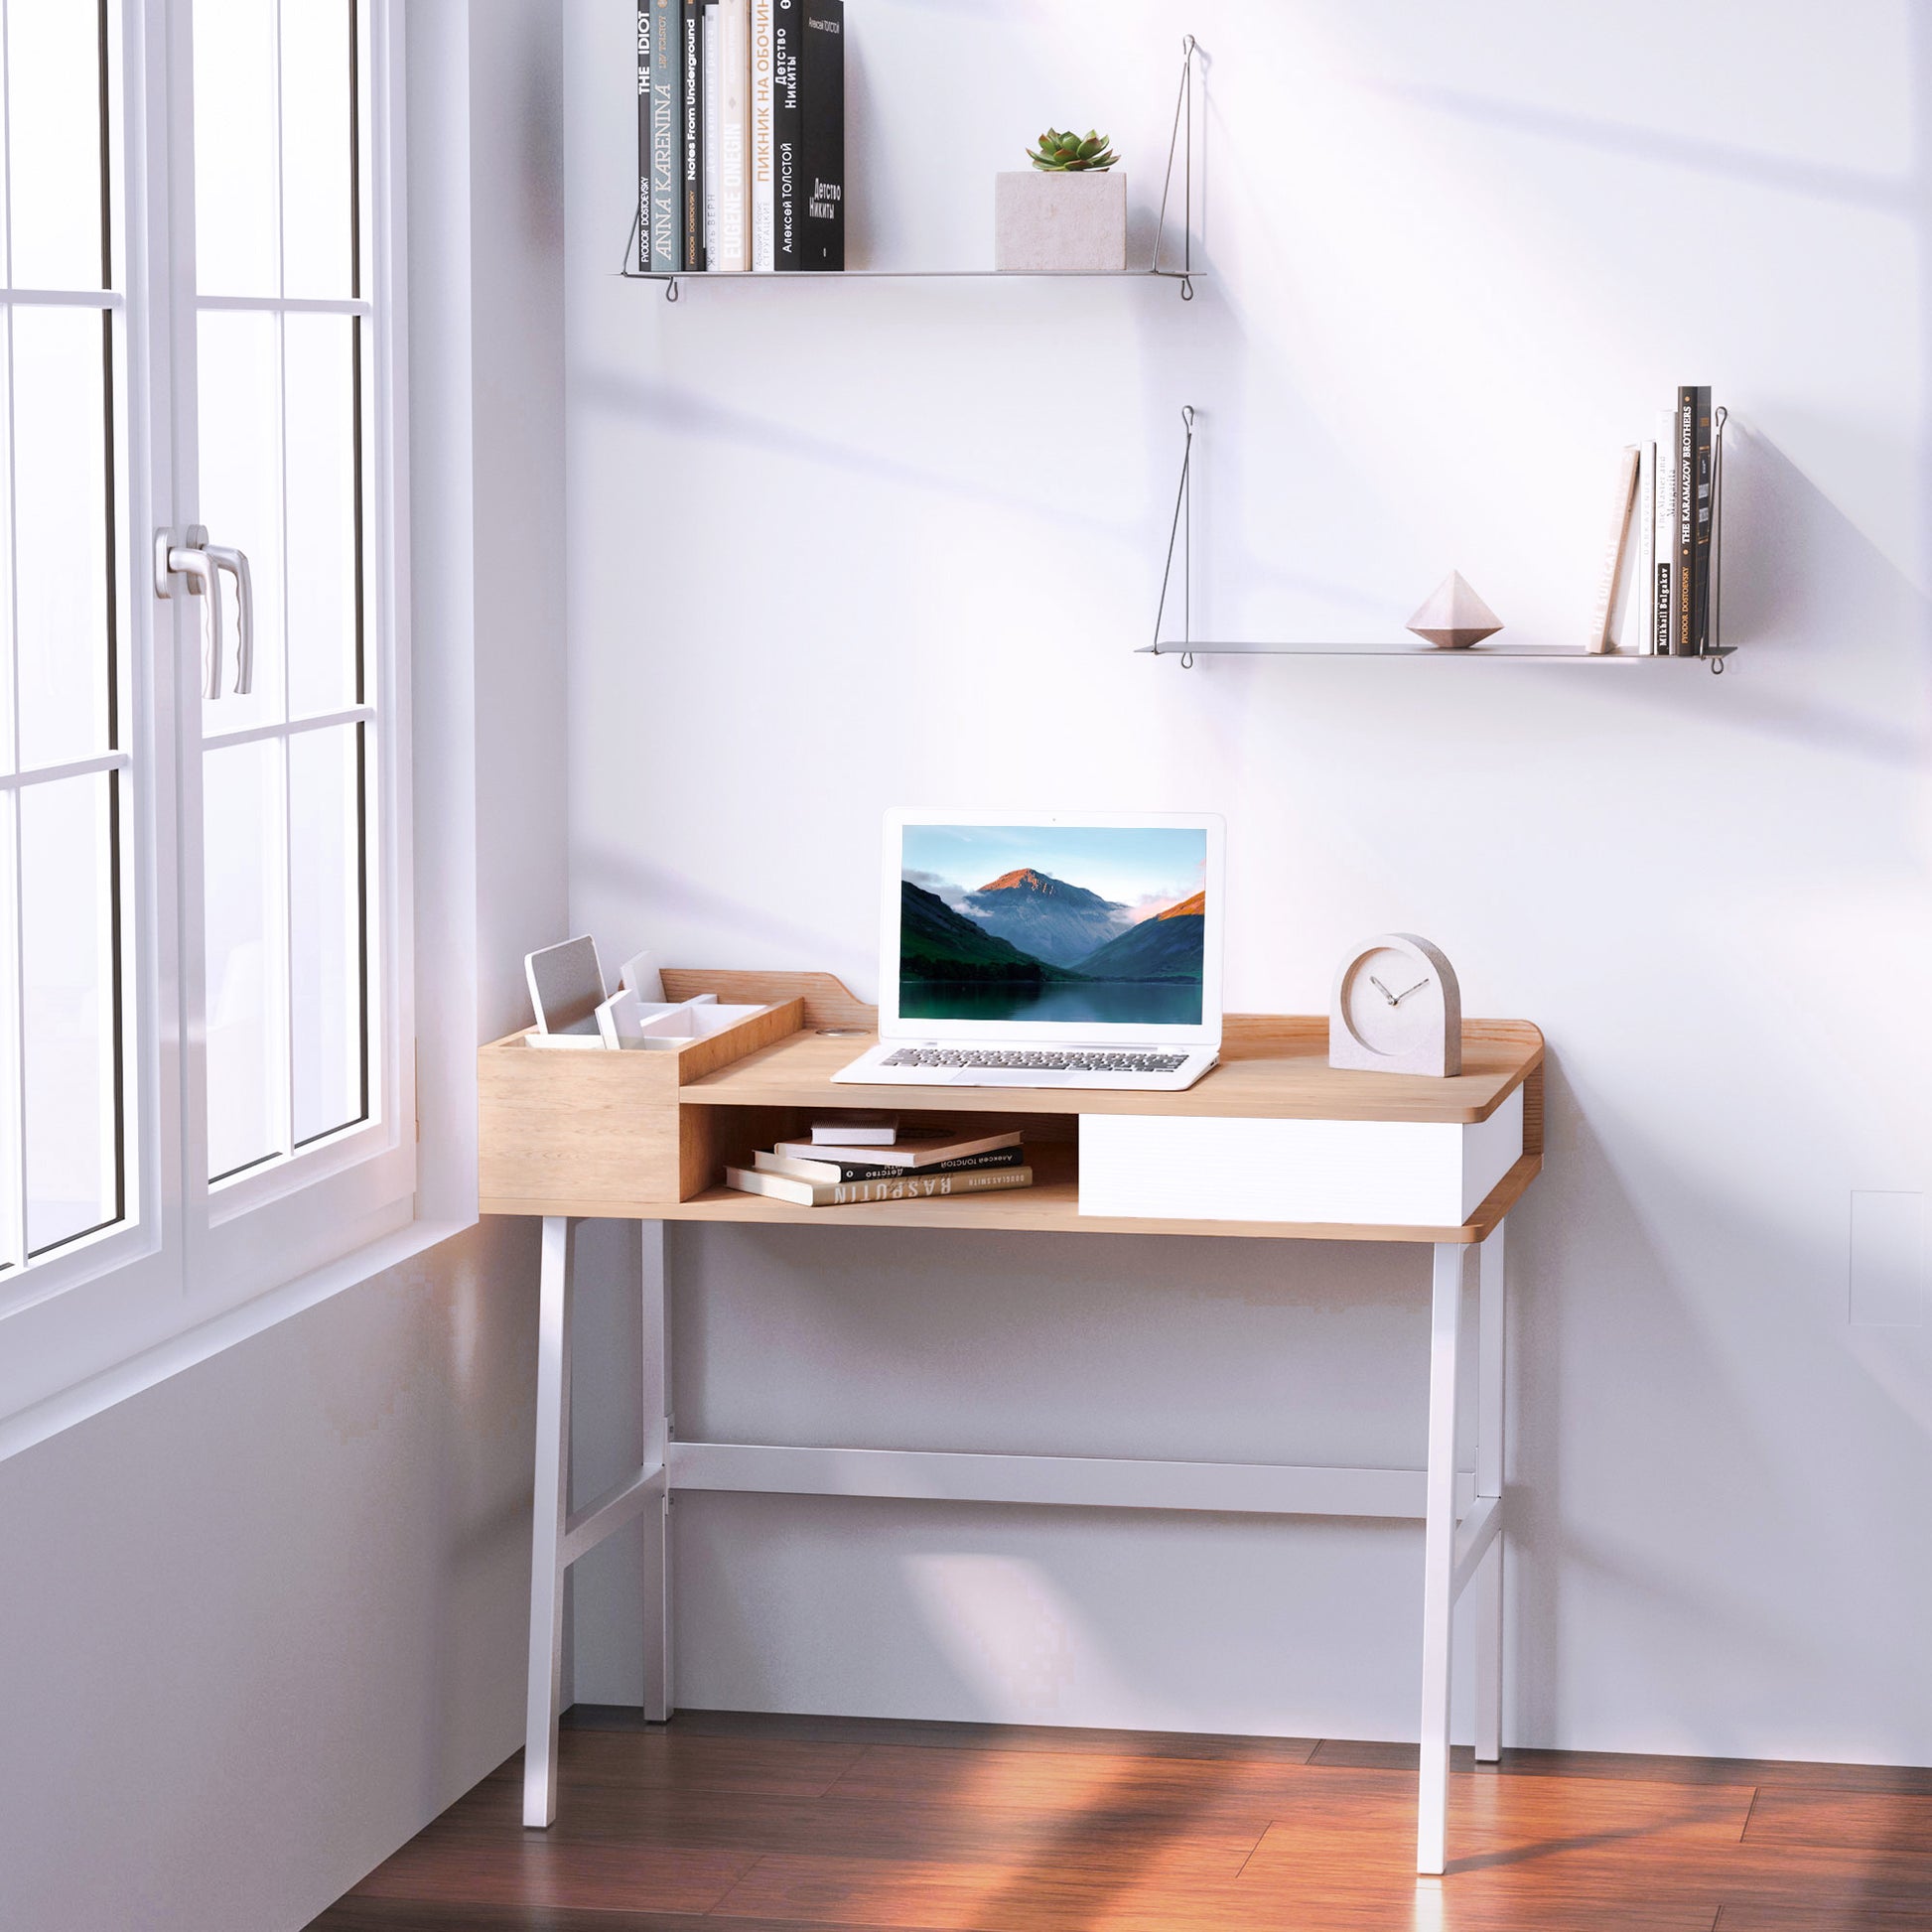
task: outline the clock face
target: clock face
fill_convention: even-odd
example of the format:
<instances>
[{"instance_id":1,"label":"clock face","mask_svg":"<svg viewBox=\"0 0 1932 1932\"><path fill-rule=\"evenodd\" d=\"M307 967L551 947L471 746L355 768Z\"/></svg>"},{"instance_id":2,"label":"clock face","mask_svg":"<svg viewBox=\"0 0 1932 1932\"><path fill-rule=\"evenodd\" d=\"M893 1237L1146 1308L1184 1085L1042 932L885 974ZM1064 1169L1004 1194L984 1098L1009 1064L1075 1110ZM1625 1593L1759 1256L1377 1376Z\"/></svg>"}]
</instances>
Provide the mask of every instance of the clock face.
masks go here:
<instances>
[{"instance_id":1,"label":"clock face","mask_svg":"<svg viewBox=\"0 0 1932 1932\"><path fill-rule=\"evenodd\" d=\"M1439 977L1424 959L1403 949L1381 945L1366 952L1348 968L1341 994L1341 1015L1349 1031L1366 1051L1389 1056L1407 1054L1441 1034L1445 1023L1443 987Z\"/></svg>"}]
</instances>

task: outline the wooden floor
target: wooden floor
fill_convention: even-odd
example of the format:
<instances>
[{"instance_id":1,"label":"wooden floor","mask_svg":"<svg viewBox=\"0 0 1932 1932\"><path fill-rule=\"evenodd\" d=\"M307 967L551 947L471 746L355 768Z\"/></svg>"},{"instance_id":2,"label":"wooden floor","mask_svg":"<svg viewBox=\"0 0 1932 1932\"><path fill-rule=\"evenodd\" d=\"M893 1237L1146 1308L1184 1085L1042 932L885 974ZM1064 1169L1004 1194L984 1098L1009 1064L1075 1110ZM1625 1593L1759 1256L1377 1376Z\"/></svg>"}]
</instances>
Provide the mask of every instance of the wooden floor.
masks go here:
<instances>
[{"instance_id":1,"label":"wooden floor","mask_svg":"<svg viewBox=\"0 0 1932 1932\"><path fill-rule=\"evenodd\" d=\"M1449 1875L1437 1881L1414 1876L1414 1748L1320 1740L1264 1740L688 1713L646 1731L633 1714L578 1709L564 1734L559 1822L546 1834L519 1827L519 1757L513 1757L314 1923L320 1932L1249 1932L1249 1928L1399 1928L1413 1932L1889 1932L1932 1927L1932 1771L1525 1751L1478 1771L1463 1756L1451 1781Z\"/></svg>"}]
</instances>

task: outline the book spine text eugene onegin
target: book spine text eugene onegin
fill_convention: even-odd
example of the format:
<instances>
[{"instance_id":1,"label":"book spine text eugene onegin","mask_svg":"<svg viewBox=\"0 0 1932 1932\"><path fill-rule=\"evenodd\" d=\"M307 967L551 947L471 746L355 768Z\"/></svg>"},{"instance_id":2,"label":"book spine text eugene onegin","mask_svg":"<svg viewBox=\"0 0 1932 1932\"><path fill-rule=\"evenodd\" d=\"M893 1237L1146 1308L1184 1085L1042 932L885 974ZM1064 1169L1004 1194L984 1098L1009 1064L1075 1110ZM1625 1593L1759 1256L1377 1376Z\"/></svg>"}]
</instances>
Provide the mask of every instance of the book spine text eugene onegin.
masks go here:
<instances>
[{"instance_id":1,"label":"book spine text eugene onegin","mask_svg":"<svg viewBox=\"0 0 1932 1932\"><path fill-rule=\"evenodd\" d=\"M681 0L651 0L653 38L650 116L651 134L650 166L651 269L657 273L676 273L684 267L680 245L681 168L679 159L682 85L681 39Z\"/></svg>"},{"instance_id":2,"label":"book spine text eugene onegin","mask_svg":"<svg viewBox=\"0 0 1932 1932\"><path fill-rule=\"evenodd\" d=\"M719 9L718 0L702 0L701 133L702 228L706 269L718 266L718 182L720 167L718 150L720 105L719 70L721 61Z\"/></svg>"},{"instance_id":3,"label":"book spine text eugene onegin","mask_svg":"<svg viewBox=\"0 0 1932 1932\"><path fill-rule=\"evenodd\" d=\"M749 0L719 0L720 99L717 142L720 165L718 204L719 268L743 271L750 266L747 194L747 159L749 61Z\"/></svg>"},{"instance_id":4,"label":"book spine text eugene onegin","mask_svg":"<svg viewBox=\"0 0 1932 1932\"><path fill-rule=\"evenodd\" d=\"M749 206L753 270L769 271L775 267L773 215L773 115L774 107L773 15L775 0L751 0Z\"/></svg>"},{"instance_id":5,"label":"book spine text eugene onegin","mask_svg":"<svg viewBox=\"0 0 1932 1932\"><path fill-rule=\"evenodd\" d=\"M636 268L647 273L650 267L650 195L652 29L651 0L640 0L635 13L636 37L637 151L638 176Z\"/></svg>"}]
</instances>

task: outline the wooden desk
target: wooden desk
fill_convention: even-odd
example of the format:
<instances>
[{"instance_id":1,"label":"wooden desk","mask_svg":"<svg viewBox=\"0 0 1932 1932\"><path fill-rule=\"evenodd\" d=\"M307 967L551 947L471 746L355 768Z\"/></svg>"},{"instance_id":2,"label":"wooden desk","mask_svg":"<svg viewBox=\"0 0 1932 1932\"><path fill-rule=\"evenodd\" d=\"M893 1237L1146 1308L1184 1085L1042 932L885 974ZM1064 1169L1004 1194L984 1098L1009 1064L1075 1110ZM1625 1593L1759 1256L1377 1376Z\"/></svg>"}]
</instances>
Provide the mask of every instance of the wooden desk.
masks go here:
<instances>
[{"instance_id":1,"label":"wooden desk","mask_svg":"<svg viewBox=\"0 0 1932 1932\"><path fill-rule=\"evenodd\" d=\"M665 971L671 998L714 989L723 1001L770 1003L767 1011L720 1035L665 1052L534 1051L520 1035L483 1047L480 1062L482 1211L544 1219L524 1824L542 1828L554 1820L564 1577L570 1565L625 1523L644 1519L650 1574L644 1714L661 1722L673 1711L668 1499L683 1490L1401 1518L1425 1523L1418 1869L1445 1868L1451 1608L1465 1587L1476 1585L1476 1758L1500 1756L1506 1215L1541 1170L1543 1038L1528 1022L1465 1022L1462 1074L1449 1080L1330 1070L1323 1019L1231 1015L1219 1067L1186 1093L832 1086L830 1076L869 1045L876 1016L827 975ZM1423 1242L1434 1248L1427 1467L1418 1471L704 1443L679 1440L673 1428L663 1227L675 1222ZM1117 1114L1205 1119L1479 1123L1522 1095L1522 1151L1468 1218L1455 1225L1105 1217L1079 1213L1078 1141L1082 1117ZM1025 1127L1038 1181L1032 1189L812 1210L722 1187L722 1168L806 1127L813 1112L867 1106L934 1120L1006 1115ZM573 1222L607 1216L642 1223L644 1345L642 1467L579 1512L569 1510L569 1312ZM1474 1468L1456 1470L1465 1270L1476 1250Z\"/></svg>"}]
</instances>

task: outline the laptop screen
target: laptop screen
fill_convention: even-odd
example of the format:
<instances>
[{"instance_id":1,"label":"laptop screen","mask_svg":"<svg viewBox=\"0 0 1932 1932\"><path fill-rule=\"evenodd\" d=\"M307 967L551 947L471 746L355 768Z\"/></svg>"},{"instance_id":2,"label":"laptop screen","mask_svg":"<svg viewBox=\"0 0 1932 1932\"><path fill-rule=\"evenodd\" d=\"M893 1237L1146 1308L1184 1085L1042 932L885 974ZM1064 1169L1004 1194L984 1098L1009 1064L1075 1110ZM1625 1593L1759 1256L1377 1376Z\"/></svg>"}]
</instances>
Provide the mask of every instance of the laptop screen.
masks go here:
<instances>
[{"instance_id":1,"label":"laptop screen","mask_svg":"<svg viewBox=\"0 0 1932 1932\"><path fill-rule=\"evenodd\" d=\"M898 1011L900 1020L1044 1023L1059 1026L1198 1026L1203 1008L1207 833L1198 826L1054 826L908 823L901 826Z\"/></svg>"}]
</instances>

